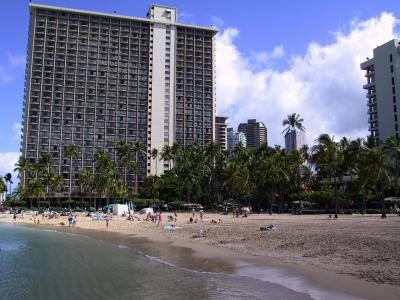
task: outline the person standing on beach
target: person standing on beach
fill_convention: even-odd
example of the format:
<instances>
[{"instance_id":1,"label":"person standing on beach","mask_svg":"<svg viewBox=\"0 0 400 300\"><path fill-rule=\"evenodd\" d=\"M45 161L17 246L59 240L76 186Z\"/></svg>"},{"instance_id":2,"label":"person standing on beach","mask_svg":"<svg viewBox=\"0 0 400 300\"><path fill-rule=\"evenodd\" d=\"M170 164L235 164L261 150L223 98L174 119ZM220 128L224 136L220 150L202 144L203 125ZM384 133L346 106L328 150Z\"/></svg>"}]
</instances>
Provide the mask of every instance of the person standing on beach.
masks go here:
<instances>
[{"instance_id":1,"label":"person standing on beach","mask_svg":"<svg viewBox=\"0 0 400 300\"><path fill-rule=\"evenodd\" d=\"M109 217L108 212L105 219L106 221L106 226L108 229L109 225Z\"/></svg>"},{"instance_id":2,"label":"person standing on beach","mask_svg":"<svg viewBox=\"0 0 400 300\"><path fill-rule=\"evenodd\" d=\"M174 211L174 216L175 224L177 224L177 219L178 215L176 211Z\"/></svg>"},{"instance_id":3,"label":"person standing on beach","mask_svg":"<svg viewBox=\"0 0 400 300\"><path fill-rule=\"evenodd\" d=\"M17 217L16 213L17 212L14 212L13 217L13 218L15 222Z\"/></svg>"},{"instance_id":4,"label":"person standing on beach","mask_svg":"<svg viewBox=\"0 0 400 300\"><path fill-rule=\"evenodd\" d=\"M200 220L203 221L203 210L200 210Z\"/></svg>"},{"instance_id":5,"label":"person standing on beach","mask_svg":"<svg viewBox=\"0 0 400 300\"><path fill-rule=\"evenodd\" d=\"M192 211L192 215L194 219L195 213L195 208L193 206Z\"/></svg>"},{"instance_id":6,"label":"person standing on beach","mask_svg":"<svg viewBox=\"0 0 400 300\"><path fill-rule=\"evenodd\" d=\"M158 217L158 227L161 223L161 226L163 221L163 216L161 210Z\"/></svg>"},{"instance_id":7,"label":"person standing on beach","mask_svg":"<svg viewBox=\"0 0 400 300\"><path fill-rule=\"evenodd\" d=\"M69 227L71 227L73 219L73 216L71 212L68 214L68 217Z\"/></svg>"}]
</instances>

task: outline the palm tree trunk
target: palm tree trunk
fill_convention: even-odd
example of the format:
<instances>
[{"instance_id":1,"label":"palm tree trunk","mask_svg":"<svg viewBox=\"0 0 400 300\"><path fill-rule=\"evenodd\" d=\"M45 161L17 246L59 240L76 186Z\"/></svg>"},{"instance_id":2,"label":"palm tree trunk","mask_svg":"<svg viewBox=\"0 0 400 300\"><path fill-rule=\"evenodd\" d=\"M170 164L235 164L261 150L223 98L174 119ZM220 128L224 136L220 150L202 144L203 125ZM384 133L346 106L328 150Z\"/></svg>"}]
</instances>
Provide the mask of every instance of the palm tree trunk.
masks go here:
<instances>
[{"instance_id":1,"label":"palm tree trunk","mask_svg":"<svg viewBox=\"0 0 400 300\"><path fill-rule=\"evenodd\" d=\"M367 197L367 193L366 188L364 188L363 197L363 201L362 214L365 215L366 213Z\"/></svg>"},{"instance_id":2,"label":"palm tree trunk","mask_svg":"<svg viewBox=\"0 0 400 300\"><path fill-rule=\"evenodd\" d=\"M69 200L71 200L72 186L72 158L70 158L70 163L69 178Z\"/></svg>"},{"instance_id":3,"label":"palm tree trunk","mask_svg":"<svg viewBox=\"0 0 400 300\"><path fill-rule=\"evenodd\" d=\"M381 201L381 205L382 213L381 218L387 218L386 212L386 208L385 204L383 188L381 187L379 192L378 195L380 195L381 200L379 201Z\"/></svg>"},{"instance_id":4,"label":"palm tree trunk","mask_svg":"<svg viewBox=\"0 0 400 300\"><path fill-rule=\"evenodd\" d=\"M272 187L271 192L271 196L269 204L269 215L272 215L272 210L273 200L274 194L274 190Z\"/></svg>"},{"instance_id":5,"label":"palm tree trunk","mask_svg":"<svg viewBox=\"0 0 400 300\"><path fill-rule=\"evenodd\" d=\"M335 219L339 218L338 217L338 208L337 193L337 188L336 173L334 176L334 190L335 206Z\"/></svg>"},{"instance_id":6,"label":"palm tree trunk","mask_svg":"<svg viewBox=\"0 0 400 300\"><path fill-rule=\"evenodd\" d=\"M127 183L127 168L125 165L124 170L124 182L126 186Z\"/></svg>"}]
</instances>

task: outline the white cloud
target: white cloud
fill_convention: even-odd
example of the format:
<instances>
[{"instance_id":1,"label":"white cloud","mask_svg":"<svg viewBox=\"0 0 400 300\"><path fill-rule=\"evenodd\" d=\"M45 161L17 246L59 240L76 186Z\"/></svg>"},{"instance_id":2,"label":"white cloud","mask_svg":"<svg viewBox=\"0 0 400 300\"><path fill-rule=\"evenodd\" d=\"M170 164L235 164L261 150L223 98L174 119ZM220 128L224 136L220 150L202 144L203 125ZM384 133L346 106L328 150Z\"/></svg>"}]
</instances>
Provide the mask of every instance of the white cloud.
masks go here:
<instances>
[{"instance_id":1,"label":"white cloud","mask_svg":"<svg viewBox=\"0 0 400 300\"><path fill-rule=\"evenodd\" d=\"M182 10L178 10L178 15L177 17L179 22L191 22L192 19L193 21L194 16L195 15L187 11Z\"/></svg>"},{"instance_id":2,"label":"white cloud","mask_svg":"<svg viewBox=\"0 0 400 300\"><path fill-rule=\"evenodd\" d=\"M285 53L284 49L282 45L278 45L280 46L277 46L273 49L272 53L272 57L275 58L279 58L283 57Z\"/></svg>"},{"instance_id":3,"label":"white cloud","mask_svg":"<svg viewBox=\"0 0 400 300\"><path fill-rule=\"evenodd\" d=\"M16 55L8 51L7 54L8 60L11 67L16 68L25 66L26 62L26 57L21 55Z\"/></svg>"},{"instance_id":4,"label":"white cloud","mask_svg":"<svg viewBox=\"0 0 400 300\"><path fill-rule=\"evenodd\" d=\"M6 83L12 81L15 77L14 75L10 73L8 69L5 67L0 65L0 82Z\"/></svg>"},{"instance_id":5,"label":"white cloud","mask_svg":"<svg viewBox=\"0 0 400 300\"><path fill-rule=\"evenodd\" d=\"M13 178L12 181L14 182L14 186L18 181L17 177L17 173L14 172L15 164L18 160L20 153L18 152L0 152L0 176L4 176L7 173L11 173Z\"/></svg>"},{"instance_id":6,"label":"white cloud","mask_svg":"<svg viewBox=\"0 0 400 300\"><path fill-rule=\"evenodd\" d=\"M359 69L360 64L367 56L371 57L372 51L375 47L388 41L396 36L394 29L397 21L393 15L388 13L383 13L378 17L363 21L351 21L348 33L338 32L332 33L333 41L326 45L321 45L315 42L309 44L304 55L299 55L292 57L286 70L278 71L273 68L273 64L265 64L258 68L254 66L254 61L258 60L263 63L275 58L280 58L285 55L283 46L278 46L270 52L251 53L247 56L240 52L234 43L240 32L235 28L227 28L218 35L216 44L217 60L217 110L220 114L230 116L230 124L234 126L250 118L256 118L263 121L268 126L269 144L283 144L282 129L282 121L289 113L298 112L305 120L304 124L307 130L307 139L310 144L321 133L328 133L336 136L365 137L368 133L365 92L362 88L365 80L364 73Z\"/></svg>"},{"instance_id":7,"label":"white cloud","mask_svg":"<svg viewBox=\"0 0 400 300\"><path fill-rule=\"evenodd\" d=\"M222 28L224 26L224 22L222 18L215 16L211 16L211 22L214 27L218 28Z\"/></svg>"},{"instance_id":8,"label":"white cloud","mask_svg":"<svg viewBox=\"0 0 400 300\"><path fill-rule=\"evenodd\" d=\"M22 127L21 123L17 122L14 122L13 125L13 129L12 127L14 134L13 138L15 142L20 142L21 140L21 131Z\"/></svg>"},{"instance_id":9,"label":"white cloud","mask_svg":"<svg viewBox=\"0 0 400 300\"><path fill-rule=\"evenodd\" d=\"M8 83L16 78L16 73L17 69L19 69L25 66L25 64L26 60L24 56L16 55L8 51L7 52L7 57L8 59L6 64L2 65L0 65L0 82L4 83Z\"/></svg>"}]
</instances>

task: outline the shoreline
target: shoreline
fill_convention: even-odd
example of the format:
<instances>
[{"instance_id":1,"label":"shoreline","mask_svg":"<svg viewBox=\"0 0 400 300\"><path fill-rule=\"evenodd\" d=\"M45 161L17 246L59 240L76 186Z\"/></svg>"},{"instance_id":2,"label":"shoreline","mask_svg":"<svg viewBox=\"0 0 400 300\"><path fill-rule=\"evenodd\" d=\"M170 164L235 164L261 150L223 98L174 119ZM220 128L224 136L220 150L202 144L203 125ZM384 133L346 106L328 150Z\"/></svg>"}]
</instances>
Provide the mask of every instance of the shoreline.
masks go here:
<instances>
[{"instance_id":1,"label":"shoreline","mask_svg":"<svg viewBox=\"0 0 400 300\"><path fill-rule=\"evenodd\" d=\"M122 228L114 227L111 221L109 229L105 228L104 224L93 221L96 226L89 228L88 224L80 221L85 217L79 216L77 227L73 228L47 223L35 225L27 218L23 220L17 219L16 224L37 228L48 229L88 236L106 241L127 243L131 242L134 246L141 245L143 252L159 259L187 269L203 272L212 272L234 274L241 276L245 276L264 281L275 283L298 292L310 294L315 298L326 299L339 299L359 297L366 299L397 299L400 292L400 287L395 285L379 284L356 278L347 274L339 273L314 266L304 264L304 262L297 263L290 262L277 258L246 253L220 245L211 244L200 238L177 237L175 232L160 231L160 227L156 227L152 224L144 224L145 230L129 230L132 228ZM0 222L14 223L10 215L8 219L0 218ZM139 226L140 222L134 225Z\"/></svg>"}]
</instances>

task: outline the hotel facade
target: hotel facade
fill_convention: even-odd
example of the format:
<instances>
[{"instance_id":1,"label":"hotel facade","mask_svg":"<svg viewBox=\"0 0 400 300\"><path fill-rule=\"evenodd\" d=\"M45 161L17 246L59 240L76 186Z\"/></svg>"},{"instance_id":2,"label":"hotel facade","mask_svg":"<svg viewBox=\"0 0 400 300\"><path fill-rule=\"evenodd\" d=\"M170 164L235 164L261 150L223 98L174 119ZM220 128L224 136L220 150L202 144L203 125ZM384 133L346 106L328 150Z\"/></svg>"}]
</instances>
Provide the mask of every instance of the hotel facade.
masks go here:
<instances>
[{"instance_id":1,"label":"hotel facade","mask_svg":"<svg viewBox=\"0 0 400 300\"><path fill-rule=\"evenodd\" d=\"M63 192L71 186L74 194L79 193L78 180L80 170L85 166L94 170L93 155L100 150L105 151L113 161L117 161L116 145L120 139L132 144L138 140L142 141L146 153L137 158L140 174L127 174L128 187L144 182L146 176L156 174L156 162L150 155L152 148L161 152L163 147L177 142L188 146L195 140L202 146L215 139L215 35L217 31L213 28L187 25L177 23L177 10L172 7L151 5L146 18L140 18L34 4L30 4L30 18L23 119L22 155L33 164L43 152L50 154L52 164L57 173L64 177ZM78 154L71 168L65 149L72 144L76 146ZM157 176L168 168L168 163L160 161L158 165ZM73 178L69 181L71 171Z\"/></svg>"},{"instance_id":2,"label":"hotel facade","mask_svg":"<svg viewBox=\"0 0 400 300\"><path fill-rule=\"evenodd\" d=\"M365 71L365 76L367 81L363 88L367 91L366 96L367 97L368 117L370 136L379 141L384 142L390 136L394 136L399 137L399 119L398 108L400 104L400 40L394 39L384 44L379 46L373 50L373 58L367 60L361 64L361 69Z\"/></svg>"}]
</instances>

